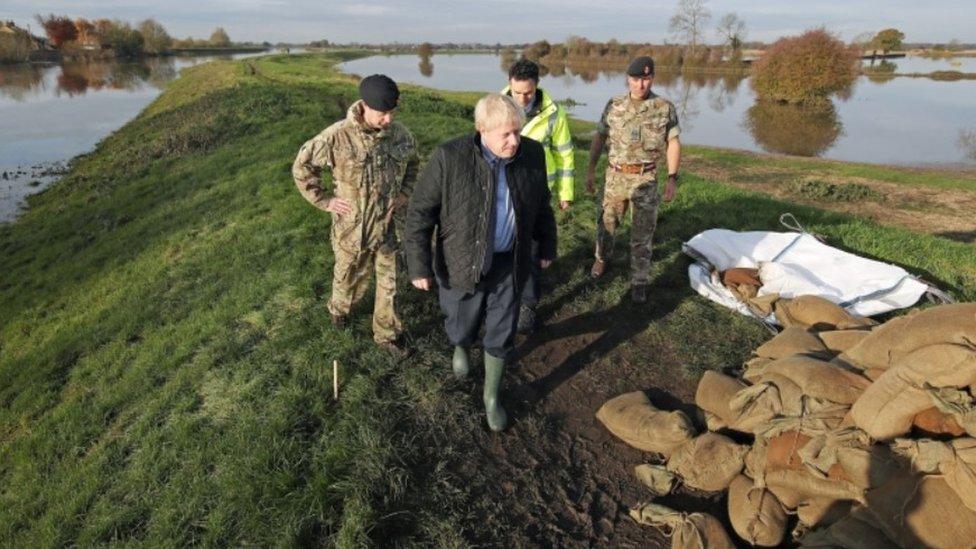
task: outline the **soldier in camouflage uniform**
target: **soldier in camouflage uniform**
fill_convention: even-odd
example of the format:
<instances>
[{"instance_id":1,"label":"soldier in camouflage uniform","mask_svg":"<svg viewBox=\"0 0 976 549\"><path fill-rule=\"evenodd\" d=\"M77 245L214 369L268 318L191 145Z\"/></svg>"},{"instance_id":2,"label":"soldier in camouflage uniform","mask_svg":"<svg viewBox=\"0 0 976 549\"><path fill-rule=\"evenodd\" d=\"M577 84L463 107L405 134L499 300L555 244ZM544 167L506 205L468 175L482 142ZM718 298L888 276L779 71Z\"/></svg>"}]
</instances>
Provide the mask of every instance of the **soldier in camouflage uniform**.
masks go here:
<instances>
[{"instance_id":1,"label":"soldier in camouflage uniform","mask_svg":"<svg viewBox=\"0 0 976 549\"><path fill-rule=\"evenodd\" d=\"M602 276L612 255L614 235L629 206L632 211L631 254L631 290L633 302L646 303L653 240L659 202L656 167L663 153L667 157L668 178L663 200L670 203L676 193L680 155L679 126L674 105L650 91L654 73L653 59L645 56L636 58L627 69L629 93L613 97L605 108L592 143L587 180L587 191L593 194L595 168L605 144L609 147L605 184L600 193L600 208L597 221L598 230L594 263L590 274L595 278Z\"/></svg>"},{"instance_id":2,"label":"soldier in camouflage uniform","mask_svg":"<svg viewBox=\"0 0 976 549\"><path fill-rule=\"evenodd\" d=\"M397 225L401 226L416 177L419 161L413 136L402 124L393 121L399 95L396 84L386 76L374 75L362 80L360 87L361 99L350 107L344 120L334 123L302 146L292 168L294 180L304 198L318 208L331 213L332 221L330 235L335 259L332 292L328 307L334 325L343 326L352 306L366 293L372 271L376 273L376 288L372 326L374 339L379 345L401 354L405 352L398 341L403 328L395 306L398 251ZM321 173L323 166L332 170L333 188L330 194L323 186Z\"/></svg>"}]
</instances>

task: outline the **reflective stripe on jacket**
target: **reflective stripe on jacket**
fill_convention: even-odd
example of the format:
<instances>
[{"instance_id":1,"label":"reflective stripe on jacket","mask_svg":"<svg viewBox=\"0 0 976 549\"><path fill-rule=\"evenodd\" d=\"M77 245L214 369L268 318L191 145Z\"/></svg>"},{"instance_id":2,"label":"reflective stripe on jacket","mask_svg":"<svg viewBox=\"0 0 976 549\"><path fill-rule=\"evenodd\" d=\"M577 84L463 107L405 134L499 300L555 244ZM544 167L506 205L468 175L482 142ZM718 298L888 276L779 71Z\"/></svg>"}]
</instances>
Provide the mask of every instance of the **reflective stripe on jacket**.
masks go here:
<instances>
[{"instance_id":1,"label":"reflective stripe on jacket","mask_svg":"<svg viewBox=\"0 0 976 549\"><path fill-rule=\"evenodd\" d=\"M541 102L534 109L538 113L528 120L521 131L522 135L540 142L544 149L547 171L547 179L550 190L561 201L574 201L574 151L566 113L564 109L553 101L550 95L539 87L536 100ZM510 90L507 86L501 93L508 95Z\"/></svg>"}]
</instances>

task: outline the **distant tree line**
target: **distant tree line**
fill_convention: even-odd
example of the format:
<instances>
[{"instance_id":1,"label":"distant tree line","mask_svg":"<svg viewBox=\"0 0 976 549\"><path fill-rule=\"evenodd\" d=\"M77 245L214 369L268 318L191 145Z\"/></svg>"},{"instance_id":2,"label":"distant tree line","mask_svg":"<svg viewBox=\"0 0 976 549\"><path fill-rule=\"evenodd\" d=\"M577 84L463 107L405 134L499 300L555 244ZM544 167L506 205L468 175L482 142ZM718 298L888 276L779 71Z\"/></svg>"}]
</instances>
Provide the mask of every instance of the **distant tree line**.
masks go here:
<instances>
[{"instance_id":1,"label":"distant tree line","mask_svg":"<svg viewBox=\"0 0 976 549\"><path fill-rule=\"evenodd\" d=\"M133 57L143 55L161 55L169 53L173 50L204 47L228 47L233 45L227 32L218 26L207 40L198 40L191 37L183 40L173 39L163 25L151 18L142 21L134 26L121 20L74 18L51 14L47 16L36 15L36 19L43 29L51 47L69 56L92 55L122 57Z\"/></svg>"}]
</instances>

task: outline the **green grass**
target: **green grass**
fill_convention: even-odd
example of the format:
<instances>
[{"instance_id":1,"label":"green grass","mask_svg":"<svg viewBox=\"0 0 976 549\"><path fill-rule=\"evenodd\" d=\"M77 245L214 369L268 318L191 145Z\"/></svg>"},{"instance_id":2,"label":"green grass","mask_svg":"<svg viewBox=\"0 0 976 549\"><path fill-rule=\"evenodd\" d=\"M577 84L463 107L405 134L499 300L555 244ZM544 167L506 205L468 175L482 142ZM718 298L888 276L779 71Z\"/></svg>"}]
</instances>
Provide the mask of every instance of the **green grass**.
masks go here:
<instances>
[{"instance_id":1,"label":"green grass","mask_svg":"<svg viewBox=\"0 0 976 549\"><path fill-rule=\"evenodd\" d=\"M332 277L327 217L307 205L295 191L288 169L300 143L340 117L357 92L352 81L331 69L338 57L297 55L208 64L190 69L136 119L75 161L63 181L30 199L31 209L14 224L0 226L0 543L6 546L88 545L118 542L152 545L365 545L381 543L459 545L493 536L476 511L494 509L498 502L480 501L444 463L456 458L466 429L481 428L480 414L447 378L437 305L425 294L403 290L404 317L419 354L404 364L371 345L367 304L361 305L351 329L332 329L324 305ZM738 362L765 335L759 326L690 294L679 243L704 228L776 229L779 213L790 211L833 244L905 266L947 286L961 299L976 299L976 260L970 246L766 198L687 174L677 201L663 209L656 247L654 316L621 345L621 353L642 357L649 348L667 347L689 381L706 369ZM577 206L559 214L562 258L551 276L562 283L542 305L563 316L592 315L598 322L625 305L625 276L595 286L587 281L596 206L583 192L580 169ZM425 155L440 141L471 130L472 94L445 94L406 86L400 116L417 137ZM342 364L341 400L331 399L331 360ZM824 163L825 170L882 169ZM702 344L702 329L713 335L714 344ZM583 167L587 152L579 150L576 162Z\"/></svg>"},{"instance_id":2,"label":"green grass","mask_svg":"<svg viewBox=\"0 0 976 549\"><path fill-rule=\"evenodd\" d=\"M778 168L818 174L824 176L865 178L911 186L918 186L976 191L976 170L957 170L926 168L908 168L808 158L773 155L765 155L727 149L693 146L684 146L686 152L700 156L707 160L719 163L723 166L745 168L751 167Z\"/></svg>"}]
</instances>

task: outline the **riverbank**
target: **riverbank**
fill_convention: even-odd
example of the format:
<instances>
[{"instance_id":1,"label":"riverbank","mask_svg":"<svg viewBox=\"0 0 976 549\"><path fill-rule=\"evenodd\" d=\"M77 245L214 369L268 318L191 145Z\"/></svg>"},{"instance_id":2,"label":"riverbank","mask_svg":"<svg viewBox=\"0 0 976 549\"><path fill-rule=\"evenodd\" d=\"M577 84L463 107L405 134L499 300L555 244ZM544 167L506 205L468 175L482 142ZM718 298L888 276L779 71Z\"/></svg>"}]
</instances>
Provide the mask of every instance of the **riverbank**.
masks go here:
<instances>
[{"instance_id":1,"label":"riverbank","mask_svg":"<svg viewBox=\"0 0 976 549\"><path fill-rule=\"evenodd\" d=\"M29 200L31 207L18 221L0 228L0 479L5 488L0 513L0 541L13 546L125 543L153 545L434 545L651 546L667 543L657 530L637 526L625 511L648 496L631 474L634 465L654 458L621 444L597 424L592 414L608 397L645 388L662 404L689 402L702 372L738 364L768 335L764 328L698 297L688 287L681 243L704 228L778 229L778 216L787 210L834 245L905 266L966 300L976 299L976 258L971 245L780 200L724 183L702 169L705 150L692 148L677 201L663 207L656 238L652 298L646 307L630 304L625 261L615 262L604 281L589 280L596 204L583 190L583 170L577 173L578 200L571 210L559 212L560 258L546 277L551 288L539 311L547 326L520 343L519 366L506 373L504 399L515 425L500 436L486 432L480 407L480 384L452 381L438 307L430 294L402 291L403 317L416 355L403 362L371 344L367 303L357 308L350 328L332 328L325 307L333 259L327 242L328 218L301 200L287 172L300 143L342 115L356 95L355 81L335 71L336 56L295 55L217 62L188 69L138 117L73 162L63 180ZM414 132L426 157L437 143L470 130L474 93L444 93L405 85L399 118ZM682 489L661 503L681 509L720 511L723 498ZM579 167L585 163L586 124L573 121ZM332 360L340 363L340 400L332 400ZM735 154L711 160L733 166L747 162ZM892 169L908 185L911 172Z\"/></svg>"}]
</instances>

